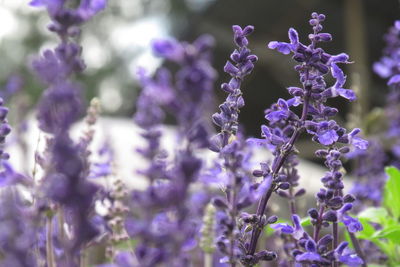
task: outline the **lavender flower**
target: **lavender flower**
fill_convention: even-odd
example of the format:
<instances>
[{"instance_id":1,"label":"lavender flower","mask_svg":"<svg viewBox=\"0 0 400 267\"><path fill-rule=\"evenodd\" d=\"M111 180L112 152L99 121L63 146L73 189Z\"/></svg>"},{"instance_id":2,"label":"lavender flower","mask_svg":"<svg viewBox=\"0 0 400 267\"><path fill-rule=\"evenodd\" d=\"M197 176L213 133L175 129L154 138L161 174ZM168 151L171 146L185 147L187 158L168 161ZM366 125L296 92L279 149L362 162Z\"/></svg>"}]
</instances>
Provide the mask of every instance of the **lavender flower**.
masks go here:
<instances>
[{"instance_id":1,"label":"lavender flower","mask_svg":"<svg viewBox=\"0 0 400 267\"><path fill-rule=\"evenodd\" d=\"M341 168L342 164L340 160L341 155L348 152L349 148L340 144L347 145L351 144L360 149L366 149L367 142L357 136L360 130L356 129L349 133L330 118L337 114L338 109L325 105L328 99L340 96L351 101L355 100L355 94L351 90L342 88L347 78L337 64L342 63L349 63L347 54L331 55L317 47L317 43L331 41L331 34L321 32L323 28L321 22L325 20L325 15L313 13L309 22L313 29L313 33L309 35L310 45L305 45L300 42L298 34L293 28L289 29L289 35L290 43L273 41L268 44L268 48L275 49L284 54L293 53L293 59L299 63L294 69L299 72L302 87L289 87L288 92L294 97L286 101L281 99L265 115L270 124L262 127L262 134L265 139L258 142L272 149L276 159L271 164L264 167L269 176L273 179L272 185L260 202L256 214L261 217L264 213L268 201L274 191L281 187L286 188L288 187L280 177L281 175L286 176L282 169L289 156L295 152L294 144L304 129L312 136L312 140L329 148L317 151L317 155L325 159L325 164L330 170L322 180L327 190L321 190L319 201L324 203L327 207L334 209L342 208L343 202L341 195L343 187ZM248 254L253 254L259 237L261 233L261 228L254 228ZM330 73L336 82L331 86L327 86L324 76ZM302 106L302 112L300 117L290 108L296 106ZM280 127L276 127L275 123L282 120L286 122ZM336 239L338 234L334 234L334 250L337 246ZM319 241L318 234L313 237L315 242ZM317 225L316 233L320 232Z\"/></svg>"},{"instance_id":2,"label":"lavender flower","mask_svg":"<svg viewBox=\"0 0 400 267\"><path fill-rule=\"evenodd\" d=\"M33 67L44 83L49 86L43 95L39 105L38 117L40 129L52 135L52 139L48 142L50 156L42 186L43 193L48 199L62 207L60 213L68 217L68 225L72 234L70 238L65 238L61 241L64 245L65 253L65 264L75 267L79 262L78 252L82 246L98 234L97 230L90 220L90 216L93 206L94 197L98 189L96 185L87 181L88 169L85 159L87 153L86 146L75 145L68 133L72 124L77 121L83 109L80 94L80 86L71 79L72 74L82 72L85 66L80 56L81 48L73 39L79 34L79 26L100 10L106 1L82 1L80 6L75 9L68 8L65 1L53 1L39 0L30 2L34 6L46 6L52 21L49 29L57 33L60 38L61 42L54 51L47 50L43 53L43 57L33 62ZM53 247L48 245L47 255L53 254ZM54 263L50 255L48 265L52 267ZM48 225L51 229L51 219Z\"/></svg>"},{"instance_id":3,"label":"lavender flower","mask_svg":"<svg viewBox=\"0 0 400 267\"><path fill-rule=\"evenodd\" d=\"M225 102L219 106L221 112L215 113L212 117L213 121L222 131L211 139L211 144L210 149L219 153L219 156L222 161L221 166L226 172L222 173L226 177L225 181L221 181L226 187L225 191L226 199L216 197L213 201L214 205L220 210L218 231L217 246L222 253L227 256L220 261L230 263L232 267L240 260L244 265L252 264L256 264L260 261L267 260L273 260L276 256L275 252L262 251L253 256L248 256L246 249L247 236L246 229L250 228L261 223L265 225L271 222L265 218L260 222L253 216L243 212L239 217L239 223L236 222L240 211L254 203L268 188L270 184L267 179L263 184L253 184L248 174L246 163L247 158L246 151L249 149L241 136L238 132L239 123L238 119L240 110L244 105L244 101L240 87L245 77L250 74L254 67L257 57L251 53L247 46L248 44L247 36L251 34L254 30L254 26L247 26L242 29L240 26L233 26L234 37L234 41L238 48L232 53L230 58L235 64L228 60L223 70L231 76L229 83L222 84L221 89L228 94Z\"/></svg>"},{"instance_id":4,"label":"lavender flower","mask_svg":"<svg viewBox=\"0 0 400 267\"><path fill-rule=\"evenodd\" d=\"M391 164L399 165L400 149L400 141L398 137L400 134L400 122L399 112L400 92L399 88L400 84L400 70L398 64L400 60L399 52L400 50L400 40L399 36L400 30L400 21L396 21L394 25L385 36L386 46L383 51L383 55L378 63L377 61L373 67L375 72L383 78L388 79L387 85L391 88L386 100L386 107L385 109L387 118L389 122L389 128L387 132L388 137L393 140L392 152L395 158L394 162Z\"/></svg>"},{"instance_id":5,"label":"lavender flower","mask_svg":"<svg viewBox=\"0 0 400 267\"><path fill-rule=\"evenodd\" d=\"M296 263L303 264L308 264L311 266L330 266L334 261L340 262L349 266L359 266L364 263L361 258L351 251L347 249L348 243L344 242L340 243L337 248L329 249L330 245L334 239L332 235L326 235L318 240L314 240L303 228L300 223L300 218L295 214L292 216L293 226L281 223L277 224L272 224L271 227L283 235L289 235L292 237L296 244L295 248L291 252Z\"/></svg>"},{"instance_id":6,"label":"lavender flower","mask_svg":"<svg viewBox=\"0 0 400 267\"><path fill-rule=\"evenodd\" d=\"M178 64L180 68L175 76L175 85L171 81L171 73L164 69L159 70L154 79L149 78L143 70L139 70L139 76L143 89L139 97L135 121L144 130L141 134L147 145L136 150L148 161L148 166L140 170L140 174L145 175L149 183L148 188L144 191L135 190L132 194L132 205L137 210L126 222L127 233L132 237L139 238L142 242L135 250L137 259L141 266L153 266L162 262L177 266L187 266L189 259L188 253L196 244L196 236L201 229L197 219L201 218L193 206L197 206L197 198L190 198L189 186L197 180L203 163L195 154L196 149L208 146L209 128L205 119L205 111L210 102L212 84L216 75L210 64L210 49L213 41L207 35L199 38L192 44L184 43L168 40L157 41L153 43L153 49L157 55ZM167 162L167 155L160 145L160 139L162 135L160 124L167 112L174 116L177 122L178 134L182 141L179 145L171 160Z\"/></svg>"},{"instance_id":7,"label":"lavender flower","mask_svg":"<svg viewBox=\"0 0 400 267\"><path fill-rule=\"evenodd\" d=\"M34 250L37 243L35 224L37 220L36 215L30 208L23 205L22 203L23 199L15 188L9 187L1 192L0 197L0 203L2 208L0 214L0 227L2 230L0 234L0 251L2 256L0 260L0 264L4 266L17 266L15 267L31 266L36 267L38 262Z\"/></svg>"}]
</instances>

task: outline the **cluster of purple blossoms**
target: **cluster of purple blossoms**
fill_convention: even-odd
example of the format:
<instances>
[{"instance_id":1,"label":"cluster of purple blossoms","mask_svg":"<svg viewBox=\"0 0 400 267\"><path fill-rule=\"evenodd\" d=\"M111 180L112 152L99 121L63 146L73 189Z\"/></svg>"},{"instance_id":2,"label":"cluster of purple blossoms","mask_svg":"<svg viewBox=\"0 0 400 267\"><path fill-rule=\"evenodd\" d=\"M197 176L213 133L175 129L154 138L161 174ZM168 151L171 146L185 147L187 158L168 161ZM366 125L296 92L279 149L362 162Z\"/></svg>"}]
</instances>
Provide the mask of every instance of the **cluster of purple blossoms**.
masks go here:
<instances>
[{"instance_id":1,"label":"cluster of purple blossoms","mask_svg":"<svg viewBox=\"0 0 400 267\"><path fill-rule=\"evenodd\" d=\"M231 76L229 83L222 84L221 89L229 94L226 99L219 107L220 111L212 116L214 124L220 128L220 132L211 138L210 150L218 152L221 163L216 162L220 167L218 175L224 177L224 181L218 181L224 185L225 198L217 197L213 198L213 204L219 211L217 218L218 227L216 244L220 252L225 255L220 261L235 266L239 261L245 265L253 265L261 261L269 261L276 258L276 254L267 250L261 251L252 256L248 256L248 230L255 225L261 224L265 225L276 222L276 215L269 218L262 218L260 222L255 216L242 211L258 200L258 196L262 195L269 186L268 182L262 184L252 183L248 163L250 149L238 131L240 110L245 104L242 96L241 85L245 77L250 74L258 58L247 48L248 42L247 36L254 31L254 26L247 26L242 29L239 25L233 26L234 40L237 47L230 57L234 63L228 60L223 70Z\"/></svg>"},{"instance_id":2,"label":"cluster of purple blossoms","mask_svg":"<svg viewBox=\"0 0 400 267\"><path fill-rule=\"evenodd\" d=\"M41 57L33 62L33 68L47 87L38 106L39 127L46 135L46 148L43 157L37 156L37 162L43 169L44 175L35 187L32 179L14 171L3 148L4 141L11 129L6 119L8 111L0 100L0 186L8 188L0 193L0 230L0 264L6 266L88 266L95 263L89 255L93 245L102 250L101 267L162 266L189 266L200 264L211 266L216 258L223 266L254 266L277 258L278 254L259 245L260 235L269 224L285 241L284 250L287 255L280 260L279 266L358 266L364 264L364 257L353 233L363 230L361 223L350 215L355 199L352 194L344 194L342 156L351 154L361 158L369 143L359 137L357 128L349 132L332 119L339 111L327 105L327 100L340 96L351 101L356 99L354 92L343 87L347 78L337 64L350 63L347 54L331 55L316 46L321 42L331 41L332 35L322 32L325 15L313 13L309 22L313 29L309 45L302 44L295 29L289 29L289 42L270 42L268 47L284 54L293 53L302 86L288 88L291 99L280 99L265 111L266 124L261 127L262 139L251 138L246 141L240 131L239 116L241 108L245 105L241 88L245 78L252 72L257 58L248 47L248 36L254 32L254 26L233 26L235 49L223 69L231 78L220 87L228 95L211 120L218 128L218 133L211 135L213 127L208 118L216 74L211 65L212 38L205 35L190 43L167 40L154 41L153 52L168 62L178 65L176 74L162 67L152 78L142 68L138 74L142 89L137 102L134 121L140 128L143 145L136 150L146 162L136 174L146 178L147 188L128 191L121 180L115 179L111 188L104 188L89 178L114 176L114 154L108 139L98 153L101 158L96 164L90 161L90 148L95 132L93 127L99 115L99 102L92 101L85 119L87 128L77 143L70 135L71 126L80 119L84 109L80 86L72 77L86 68L81 56L82 49L76 41L80 34L80 26L106 7L106 0L82 0L78 3L68 0L32 0L31 5L46 8L52 21L48 29L58 35L61 43L53 50L46 50ZM321 180L323 186L316 195L317 207L307 210L314 231L311 235L302 227L296 204L297 199L306 193L304 188L299 188L298 159L295 144L302 133L308 133L322 148L316 151L317 157L322 158L328 170ZM293 224L279 223L276 215L267 216L269 200L274 193L288 200ZM162 145L164 119L169 116L176 122L177 138L174 150L168 154ZM253 144L264 146L272 152L273 160L259 163L261 168L254 170L252 164ZM356 254L349 248L349 243L339 241L339 223L344 225L352 241ZM23 197L16 185L32 186L29 197ZM210 164L203 156L207 148L217 154ZM396 88L400 76L396 72L389 83ZM222 187L223 197L213 191L215 182ZM98 204L108 208L104 216L94 207ZM336 81L329 87L325 81L328 74ZM259 201L256 213L251 213L248 208ZM362 175L375 169L370 166ZM324 233L332 226L332 234ZM213 255L215 247L219 253Z\"/></svg>"},{"instance_id":3,"label":"cluster of purple blossoms","mask_svg":"<svg viewBox=\"0 0 400 267\"><path fill-rule=\"evenodd\" d=\"M347 154L346 157L355 161L356 167L352 174L356 177L356 180L351 188L350 193L356 197L355 208L360 209L369 205L377 206L381 203L382 197L382 191L387 177L384 171L388 158L384 150L380 141L376 139L368 139L369 145L368 150L356 150Z\"/></svg>"},{"instance_id":4,"label":"cluster of purple blossoms","mask_svg":"<svg viewBox=\"0 0 400 267\"><path fill-rule=\"evenodd\" d=\"M81 48L74 40L80 33L79 26L85 22L105 7L106 1L96 1L92 0L82 1L77 8L69 8L69 1L61 0L57 1L35 0L29 4L39 7L46 7L53 22L49 25L49 30L57 34L61 42L54 50L45 50L42 57L33 62L33 68L41 79L48 87L44 93L38 107L39 128L46 133L50 134L47 144L47 150L49 154L48 162L46 162L45 175L42 182L42 188L44 195L44 205L50 208L57 218L67 218L65 222L71 232L71 236L63 235L63 241L60 237L57 241L63 249L64 255L59 255L54 259L52 248L46 251L47 258L69 266L79 265L81 249L98 234L97 227L90 221L93 210L94 196L98 190L97 186L87 180L88 172L86 145L75 144L69 135L69 130L72 124L78 120L82 113L83 107L81 96L81 89L78 83L72 81L71 76L84 70L85 65L81 57ZM51 228L52 218L47 221ZM64 231L63 226L59 231ZM54 261L47 264L55 264Z\"/></svg>"},{"instance_id":5,"label":"cluster of purple blossoms","mask_svg":"<svg viewBox=\"0 0 400 267\"><path fill-rule=\"evenodd\" d=\"M400 21L396 21L394 25L385 36L386 46L383 51L383 55L380 60L373 65L374 71L383 78L388 79L387 85L390 87L390 91L387 97L386 102L385 110L388 122L389 122L387 134L387 137L393 140L392 153L395 158L393 165L400 166L399 160L400 156L400 141L398 137L400 136L400 117L399 113L400 107L399 108L400 96L400 69L399 65L400 57Z\"/></svg>"},{"instance_id":6,"label":"cluster of purple blossoms","mask_svg":"<svg viewBox=\"0 0 400 267\"><path fill-rule=\"evenodd\" d=\"M341 247L338 243L338 221L343 222L350 232L361 230L361 224L345 213L353 206L349 203L355 200L351 195L343 196L342 166L341 157L350 151L349 144L354 145L358 149L366 149L368 143L356 135L361 131L357 128L349 133L331 118L337 114L338 109L326 105L328 99L340 96L352 101L356 98L353 91L343 88L346 78L338 63L349 63L347 55L343 53L338 55L330 55L321 48L317 47L317 43L332 41L332 35L323 32L321 22L325 20L325 15L313 13L309 22L313 29L313 33L309 35L310 45L304 45L299 40L298 34L292 27L289 31L290 43L272 41L267 46L284 54L293 53L293 59L299 64L294 67L300 75L300 80L302 87L289 87L288 92L293 98L286 100L281 99L266 112L266 118L270 124L262 126L262 134L264 139L258 141L272 149L275 157L272 163L263 164L263 173L264 179L272 179L272 185L260 201L257 211L259 217L263 216L267 203L274 191L289 189L290 183L285 181L287 175L283 170L289 156L295 153L295 142L304 130L312 136L312 140L326 147L317 151L316 155L325 160L325 165L330 169L321 180L324 186L317 195L319 210L313 209L309 211L314 227L314 233L313 240L307 241L311 238L300 239L297 231L292 232L297 249L291 253L296 262L305 263L321 264L325 261L315 256L318 252L317 243L319 239L320 227L332 225L333 231L331 250L335 251ZM254 253L262 228L254 228L250 245L250 253ZM329 73L336 80L332 86L327 86L324 78ZM299 106L303 108L300 117L291 108ZM330 264L341 260L337 258L330 257ZM298 246L303 247L304 251L299 251ZM328 249L323 249L320 253L326 253ZM277 127L277 122L280 122L281 127Z\"/></svg>"},{"instance_id":7,"label":"cluster of purple blossoms","mask_svg":"<svg viewBox=\"0 0 400 267\"><path fill-rule=\"evenodd\" d=\"M145 191L134 190L131 203L134 209L126 224L128 234L133 238L138 238L140 243L135 250L137 260L141 266L153 266L161 263L168 263L174 266L189 266L189 253L196 244L196 236L200 227L197 219L201 218L201 214L197 214L197 205L205 206L207 199L191 197L190 187L198 178L202 163L195 153L197 149L207 147L209 143L210 126L206 120L204 111L209 104L212 96L212 87L215 76L215 72L210 63L210 50L213 45L213 40L208 36L203 36L191 43L179 43L174 40L164 40L154 42L153 47L155 54L167 60L177 63L180 67L175 76L173 81L171 73L165 69L159 70L154 79L150 78L141 70L139 74L143 89L138 101L135 121L143 129L142 136L146 142L146 147L139 148L138 152L147 160L148 166L138 172L148 178L148 186ZM176 119L180 143L170 158L160 145L162 135L161 124L166 112L170 113Z\"/></svg>"},{"instance_id":8,"label":"cluster of purple blossoms","mask_svg":"<svg viewBox=\"0 0 400 267\"><path fill-rule=\"evenodd\" d=\"M0 227L2 230L0 234L0 252L2 256L0 262L1 266L36 266L37 261L34 254L34 249L37 239L35 235L36 227L36 221L37 217L35 211L31 210L24 202L24 199L16 187L20 185L27 186L33 185L31 179L19 173L15 172L11 164L8 162L9 154L4 151L4 146L7 135L11 133L11 128L7 120L8 108L3 106L3 99L0 97L0 185L1 189L0 196L0 203L1 207L0 218Z\"/></svg>"}]
</instances>

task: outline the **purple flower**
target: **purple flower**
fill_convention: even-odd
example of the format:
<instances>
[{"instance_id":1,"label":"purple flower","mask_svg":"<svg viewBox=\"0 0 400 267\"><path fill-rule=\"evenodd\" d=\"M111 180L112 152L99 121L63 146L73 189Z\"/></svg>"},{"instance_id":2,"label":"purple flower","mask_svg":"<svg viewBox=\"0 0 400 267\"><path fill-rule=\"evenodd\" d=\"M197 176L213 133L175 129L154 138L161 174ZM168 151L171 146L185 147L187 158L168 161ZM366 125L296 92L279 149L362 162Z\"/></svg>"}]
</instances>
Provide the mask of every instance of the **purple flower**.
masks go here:
<instances>
[{"instance_id":1,"label":"purple flower","mask_svg":"<svg viewBox=\"0 0 400 267\"><path fill-rule=\"evenodd\" d=\"M311 264L314 263L326 263L327 261L323 259L319 253L317 251L317 245L314 240L310 239L308 241L307 239L305 246L306 252L300 254L295 257L296 261L304 264L305 263Z\"/></svg>"},{"instance_id":2,"label":"purple flower","mask_svg":"<svg viewBox=\"0 0 400 267\"><path fill-rule=\"evenodd\" d=\"M275 224L269 226L275 230L279 230L281 233L286 234L292 235L294 239L298 240L302 238L304 236L305 232L300 222L300 218L298 215L294 214L293 213L292 218L293 226L289 226L291 225L281 223Z\"/></svg>"},{"instance_id":3,"label":"purple flower","mask_svg":"<svg viewBox=\"0 0 400 267\"><path fill-rule=\"evenodd\" d=\"M363 260L355 254L353 253L347 248L348 244L347 242L341 242L343 243L339 244L335 251L335 255L339 262L340 261L342 263L347 265L348 266L359 266L363 264Z\"/></svg>"},{"instance_id":4,"label":"purple flower","mask_svg":"<svg viewBox=\"0 0 400 267\"><path fill-rule=\"evenodd\" d=\"M354 206L350 203L346 203L340 210L337 211L338 215L339 221L343 222L349 232L353 233L358 232L363 230L363 227L359 220L348 215L347 216L347 212Z\"/></svg>"}]
</instances>

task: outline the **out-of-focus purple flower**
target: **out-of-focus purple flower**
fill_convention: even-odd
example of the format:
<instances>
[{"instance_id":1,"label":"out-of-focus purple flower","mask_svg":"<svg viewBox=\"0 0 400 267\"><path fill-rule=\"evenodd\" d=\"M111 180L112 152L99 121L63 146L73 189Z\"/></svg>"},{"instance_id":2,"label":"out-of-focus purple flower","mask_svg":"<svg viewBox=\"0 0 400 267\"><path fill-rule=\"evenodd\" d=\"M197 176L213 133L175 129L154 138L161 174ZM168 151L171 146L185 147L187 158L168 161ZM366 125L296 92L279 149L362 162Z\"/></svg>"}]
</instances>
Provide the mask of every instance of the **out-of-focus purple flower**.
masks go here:
<instances>
[{"instance_id":1,"label":"out-of-focus purple flower","mask_svg":"<svg viewBox=\"0 0 400 267\"><path fill-rule=\"evenodd\" d=\"M83 112L81 96L79 92L80 88L73 84L69 83L61 84L54 88L50 88L44 92L42 99L40 100L38 110L39 128L45 132L54 134L58 134L64 132L71 127L71 125L79 119Z\"/></svg>"},{"instance_id":2,"label":"out-of-focus purple flower","mask_svg":"<svg viewBox=\"0 0 400 267\"><path fill-rule=\"evenodd\" d=\"M53 27L57 27L67 26L66 29L68 29L68 27L78 25L88 20L106 7L107 0L82 0L79 5L76 9L72 9L65 7L68 0L32 0L29 4L35 7L46 7L50 15L55 21L57 24L52 25Z\"/></svg>"},{"instance_id":3,"label":"out-of-focus purple flower","mask_svg":"<svg viewBox=\"0 0 400 267\"><path fill-rule=\"evenodd\" d=\"M34 213L22 205L22 199L19 193L10 188L1 191L0 198L1 209L0 214L0 235L0 249L2 256L0 259L0 265L5 266L30 266L35 267L38 263L34 252L35 242L37 242L35 225L34 224L36 219Z\"/></svg>"},{"instance_id":4,"label":"out-of-focus purple flower","mask_svg":"<svg viewBox=\"0 0 400 267\"><path fill-rule=\"evenodd\" d=\"M0 172L0 187L4 187L18 184L22 184L26 186L32 185L33 183L32 179L29 177L15 171L12 165L7 161L3 161L1 162L3 170L1 171Z\"/></svg>"},{"instance_id":5,"label":"out-of-focus purple flower","mask_svg":"<svg viewBox=\"0 0 400 267\"><path fill-rule=\"evenodd\" d=\"M355 160L356 166L354 173L357 179L354 183L350 191L357 199L355 203L357 210L361 209L365 205L370 205L371 201L375 205L379 205L382 199L382 189L387 179L387 177L384 171L384 167L388 160L388 158L381 143L375 139L370 139L369 141L370 145L367 150L360 150L360 149L350 152L346 157Z\"/></svg>"},{"instance_id":6,"label":"out-of-focus purple flower","mask_svg":"<svg viewBox=\"0 0 400 267\"><path fill-rule=\"evenodd\" d=\"M2 99L6 101L21 90L24 84L23 78L19 75L15 74L11 75L10 75L7 81L7 82L0 92L0 96Z\"/></svg>"},{"instance_id":7,"label":"out-of-focus purple flower","mask_svg":"<svg viewBox=\"0 0 400 267\"><path fill-rule=\"evenodd\" d=\"M96 162L93 164L88 178L95 178L106 177L112 174L113 170L112 171L112 166L114 159L114 152L111 146L110 141L108 138L103 144L99 150L98 153L99 157L101 157L101 161L100 162Z\"/></svg>"}]
</instances>

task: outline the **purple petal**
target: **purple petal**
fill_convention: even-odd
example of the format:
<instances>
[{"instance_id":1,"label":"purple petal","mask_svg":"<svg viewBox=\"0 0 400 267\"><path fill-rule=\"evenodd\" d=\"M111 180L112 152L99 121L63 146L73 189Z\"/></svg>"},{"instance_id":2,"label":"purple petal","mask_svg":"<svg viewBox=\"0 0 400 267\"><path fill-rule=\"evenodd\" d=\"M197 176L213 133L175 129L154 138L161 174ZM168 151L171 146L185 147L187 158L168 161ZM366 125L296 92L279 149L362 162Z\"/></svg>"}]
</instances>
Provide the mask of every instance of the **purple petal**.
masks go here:
<instances>
[{"instance_id":1,"label":"purple petal","mask_svg":"<svg viewBox=\"0 0 400 267\"><path fill-rule=\"evenodd\" d=\"M290 28L288 32L288 35L292 45L297 45L299 42L299 37L297 32L294 28Z\"/></svg>"},{"instance_id":2,"label":"purple petal","mask_svg":"<svg viewBox=\"0 0 400 267\"><path fill-rule=\"evenodd\" d=\"M349 232L353 233L358 232L363 230L363 227L361 223L355 218L350 217L352 216L344 215L342 219L342 221L345 225L347 228Z\"/></svg>"},{"instance_id":3,"label":"purple petal","mask_svg":"<svg viewBox=\"0 0 400 267\"><path fill-rule=\"evenodd\" d=\"M275 49L281 53L286 55L290 53L291 51L291 44L283 42L282 42L273 41L268 44L268 48L273 49Z\"/></svg>"},{"instance_id":4,"label":"purple petal","mask_svg":"<svg viewBox=\"0 0 400 267\"><path fill-rule=\"evenodd\" d=\"M334 87L336 88L340 88L344 85L346 81L346 77L343 72L336 64L332 63L331 65L332 75L336 80Z\"/></svg>"},{"instance_id":5,"label":"purple petal","mask_svg":"<svg viewBox=\"0 0 400 267\"><path fill-rule=\"evenodd\" d=\"M233 65L230 61L227 61L224 67L224 72L225 72L233 76L237 76L236 75L239 71L239 69Z\"/></svg>"},{"instance_id":6,"label":"purple petal","mask_svg":"<svg viewBox=\"0 0 400 267\"><path fill-rule=\"evenodd\" d=\"M345 89L339 88L335 90L337 91L337 93L341 96L349 100L350 101L355 101L356 99L357 98L355 93L353 93L355 92L349 89Z\"/></svg>"},{"instance_id":7,"label":"purple petal","mask_svg":"<svg viewBox=\"0 0 400 267\"><path fill-rule=\"evenodd\" d=\"M339 137L335 130L328 130L326 131L318 134L318 141L322 144L327 146L332 144L336 142L337 141Z\"/></svg>"},{"instance_id":8,"label":"purple petal","mask_svg":"<svg viewBox=\"0 0 400 267\"><path fill-rule=\"evenodd\" d=\"M383 62L377 62L373 64L373 68L374 72L383 78L388 78L391 74L392 73L391 68L386 64L381 63Z\"/></svg>"},{"instance_id":9,"label":"purple petal","mask_svg":"<svg viewBox=\"0 0 400 267\"><path fill-rule=\"evenodd\" d=\"M389 80L387 84L390 85L396 84L400 83L400 75L396 75L394 76Z\"/></svg>"},{"instance_id":10,"label":"purple petal","mask_svg":"<svg viewBox=\"0 0 400 267\"><path fill-rule=\"evenodd\" d=\"M322 261L322 257L319 254L311 252L307 252L300 255L296 256L296 261L301 262L311 263L312 262L318 262Z\"/></svg>"},{"instance_id":11,"label":"purple petal","mask_svg":"<svg viewBox=\"0 0 400 267\"><path fill-rule=\"evenodd\" d=\"M275 230L282 232L280 233L288 234L292 234L294 232L294 228L291 226L287 224L281 223L277 223L279 224L271 224L270 227Z\"/></svg>"},{"instance_id":12,"label":"purple petal","mask_svg":"<svg viewBox=\"0 0 400 267\"><path fill-rule=\"evenodd\" d=\"M348 266L359 266L363 264L363 260L355 254L348 254L350 255L339 256L339 261L347 265Z\"/></svg>"}]
</instances>

